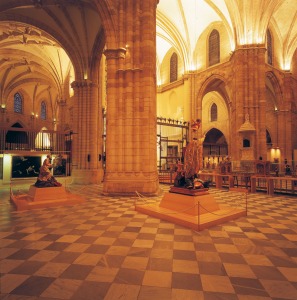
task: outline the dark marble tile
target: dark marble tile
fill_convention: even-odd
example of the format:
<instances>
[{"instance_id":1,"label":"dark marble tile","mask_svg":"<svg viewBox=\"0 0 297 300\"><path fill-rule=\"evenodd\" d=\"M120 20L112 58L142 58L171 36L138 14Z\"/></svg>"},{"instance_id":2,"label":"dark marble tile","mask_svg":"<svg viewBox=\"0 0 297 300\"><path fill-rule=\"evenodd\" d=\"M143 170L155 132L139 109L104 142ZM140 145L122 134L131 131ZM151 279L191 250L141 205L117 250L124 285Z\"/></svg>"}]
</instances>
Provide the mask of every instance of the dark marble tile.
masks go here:
<instances>
[{"instance_id":1,"label":"dark marble tile","mask_svg":"<svg viewBox=\"0 0 297 300\"><path fill-rule=\"evenodd\" d=\"M182 273L178 273L174 272L172 275L172 288L180 289L193 290L202 290L202 285L201 280L199 275L195 274Z\"/></svg>"},{"instance_id":2,"label":"dark marble tile","mask_svg":"<svg viewBox=\"0 0 297 300\"><path fill-rule=\"evenodd\" d=\"M71 252L61 252L54 258L53 258L51 262L60 263L65 263L70 264L74 262L78 257L80 254L81 253Z\"/></svg>"},{"instance_id":3,"label":"dark marble tile","mask_svg":"<svg viewBox=\"0 0 297 300\"><path fill-rule=\"evenodd\" d=\"M269 297L269 295L265 290L263 286L260 281L256 279L244 278L240 278L232 277L234 278L230 278L230 281L233 286L234 289L237 294L253 296Z\"/></svg>"},{"instance_id":4,"label":"dark marble tile","mask_svg":"<svg viewBox=\"0 0 297 300\"><path fill-rule=\"evenodd\" d=\"M85 265L70 265L60 276L60 278L75 279L79 280L83 280L86 278L93 268L93 266Z\"/></svg>"},{"instance_id":5,"label":"dark marble tile","mask_svg":"<svg viewBox=\"0 0 297 300\"><path fill-rule=\"evenodd\" d=\"M142 227L127 227L122 231L125 232L139 232L141 228Z\"/></svg>"},{"instance_id":6,"label":"dark marble tile","mask_svg":"<svg viewBox=\"0 0 297 300\"><path fill-rule=\"evenodd\" d=\"M225 263L243 264L246 264L246 260L243 258L241 254L233 253L218 253L219 257L220 257L222 262Z\"/></svg>"},{"instance_id":7,"label":"dark marble tile","mask_svg":"<svg viewBox=\"0 0 297 300\"><path fill-rule=\"evenodd\" d=\"M115 283L130 284L137 285L141 285L144 275L144 271L137 270L131 269L127 269L123 268L119 270L114 280Z\"/></svg>"},{"instance_id":8,"label":"dark marble tile","mask_svg":"<svg viewBox=\"0 0 297 300\"><path fill-rule=\"evenodd\" d=\"M169 259L155 258L150 258L149 260L147 269L151 270L164 271L170 272L172 271L173 261Z\"/></svg>"},{"instance_id":9,"label":"dark marble tile","mask_svg":"<svg viewBox=\"0 0 297 300\"><path fill-rule=\"evenodd\" d=\"M210 292L204 292L204 296L203 300L238 300L238 296L235 294L228 293Z\"/></svg>"},{"instance_id":10,"label":"dark marble tile","mask_svg":"<svg viewBox=\"0 0 297 300\"><path fill-rule=\"evenodd\" d=\"M105 256L101 258L97 265L100 266L112 268L120 268L125 258L124 256L109 255L105 255Z\"/></svg>"},{"instance_id":11,"label":"dark marble tile","mask_svg":"<svg viewBox=\"0 0 297 300\"><path fill-rule=\"evenodd\" d=\"M167 288L159 287L146 286L142 286L139 292L139 294L137 298L137 300L172 300L172 294L171 289Z\"/></svg>"},{"instance_id":12,"label":"dark marble tile","mask_svg":"<svg viewBox=\"0 0 297 300\"><path fill-rule=\"evenodd\" d=\"M171 241L165 241L155 240L154 243L153 247L155 248L153 249L173 249L173 242Z\"/></svg>"},{"instance_id":13,"label":"dark marble tile","mask_svg":"<svg viewBox=\"0 0 297 300\"><path fill-rule=\"evenodd\" d=\"M50 284L56 279L47 277L31 276L33 277L30 277L21 284L10 293L12 294L30 296L40 296L43 291L50 286ZM25 299L27 298L22 298Z\"/></svg>"},{"instance_id":14,"label":"dark marble tile","mask_svg":"<svg viewBox=\"0 0 297 300\"><path fill-rule=\"evenodd\" d=\"M47 247L46 246L46 250L61 251L62 251L68 247L69 247L70 243L64 242L54 242L51 244Z\"/></svg>"},{"instance_id":15,"label":"dark marble tile","mask_svg":"<svg viewBox=\"0 0 297 300\"><path fill-rule=\"evenodd\" d=\"M275 267L265 266L259 266L251 265L250 267L258 279L264 279L275 280L286 281L286 279L282 273Z\"/></svg>"},{"instance_id":16,"label":"dark marble tile","mask_svg":"<svg viewBox=\"0 0 297 300\"><path fill-rule=\"evenodd\" d=\"M98 282L94 282L84 281L75 293L71 298L71 300L97 300L104 299L107 293L110 286L110 283Z\"/></svg>"},{"instance_id":17,"label":"dark marble tile","mask_svg":"<svg viewBox=\"0 0 297 300\"><path fill-rule=\"evenodd\" d=\"M15 274L21 274L32 275L43 266L45 265L45 262L33 261L24 261L23 263L19 265L15 268L9 271L11 272L8 273Z\"/></svg>"},{"instance_id":18,"label":"dark marble tile","mask_svg":"<svg viewBox=\"0 0 297 300\"><path fill-rule=\"evenodd\" d=\"M195 251L181 250L173 250L173 259L186 260L196 260L196 255Z\"/></svg>"},{"instance_id":19,"label":"dark marble tile","mask_svg":"<svg viewBox=\"0 0 297 300\"><path fill-rule=\"evenodd\" d=\"M110 246L105 245L101 245L93 244L91 245L86 249L85 253L103 254L105 254L107 250L108 250Z\"/></svg>"},{"instance_id":20,"label":"dark marble tile","mask_svg":"<svg viewBox=\"0 0 297 300\"><path fill-rule=\"evenodd\" d=\"M217 251L215 245L211 243L195 243L194 246L195 246L195 250L198 251L212 252L216 252Z\"/></svg>"},{"instance_id":21,"label":"dark marble tile","mask_svg":"<svg viewBox=\"0 0 297 300\"><path fill-rule=\"evenodd\" d=\"M226 276L227 274L223 264L222 263L208 262L203 262L199 261L198 264L199 268L199 272L200 274L209 275L213 275Z\"/></svg>"},{"instance_id":22,"label":"dark marble tile","mask_svg":"<svg viewBox=\"0 0 297 300\"><path fill-rule=\"evenodd\" d=\"M160 234L166 234L173 235L174 233L174 229L160 228L159 227L157 233Z\"/></svg>"},{"instance_id":23,"label":"dark marble tile","mask_svg":"<svg viewBox=\"0 0 297 300\"><path fill-rule=\"evenodd\" d=\"M6 258L8 259L25 260L29 259L30 258L38 252L38 250L30 249L21 249L11 255ZM10 246L11 248L15 248L13 247L11 247L11 244Z\"/></svg>"}]
</instances>

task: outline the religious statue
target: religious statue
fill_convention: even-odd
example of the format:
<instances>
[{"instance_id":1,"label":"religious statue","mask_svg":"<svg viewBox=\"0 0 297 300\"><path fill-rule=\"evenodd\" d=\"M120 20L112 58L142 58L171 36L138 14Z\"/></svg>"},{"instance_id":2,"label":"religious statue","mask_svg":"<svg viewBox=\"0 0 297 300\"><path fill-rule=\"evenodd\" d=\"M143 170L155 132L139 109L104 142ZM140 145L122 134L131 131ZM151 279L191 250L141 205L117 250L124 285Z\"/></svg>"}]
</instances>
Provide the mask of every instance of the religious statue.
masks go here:
<instances>
[{"instance_id":1,"label":"religious statue","mask_svg":"<svg viewBox=\"0 0 297 300\"><path fill-rule=\"evenodd\" d=\"M193 132L197 132L200 127L201 121L200 119L195 119L197 120L192 120L191 124L191 128Z\"/></svg>"},{"instance_id":2,"label":"religious statue","mask_svg":"<svg viewBox=\"0 0 297 300\"><path fill-rule=\"evenodd\" d=\"M185 155L184 162L185 160L184 166L184 170L178 172L174 182L174 186L179 187L184 187L190 189L197 189L204 188L209 186L209 182L205 182L198 178L198 174L200 167L200 158L204 140L205 136L197 140L198 139L193 135L193 139L186 147ZM201 123L201 119L197 119L191 123L192 134L196 135Z\"/></svg>"},{"instance_id":3,"label":"religious statue","mask_svg":"<svg viewBox=\"0 0 297 300\"><path fill-rule=\"evenodd\" d=\"M54 177L51 172L51 170L53 166L51 162L52 159L50 154L49 153L43 163L44 164L40 167L39 174L39 175L35 184L35 186L40 188L47 187L58 187L62 185L62 184L57 181Z\"/></svg>"}]
</instances>

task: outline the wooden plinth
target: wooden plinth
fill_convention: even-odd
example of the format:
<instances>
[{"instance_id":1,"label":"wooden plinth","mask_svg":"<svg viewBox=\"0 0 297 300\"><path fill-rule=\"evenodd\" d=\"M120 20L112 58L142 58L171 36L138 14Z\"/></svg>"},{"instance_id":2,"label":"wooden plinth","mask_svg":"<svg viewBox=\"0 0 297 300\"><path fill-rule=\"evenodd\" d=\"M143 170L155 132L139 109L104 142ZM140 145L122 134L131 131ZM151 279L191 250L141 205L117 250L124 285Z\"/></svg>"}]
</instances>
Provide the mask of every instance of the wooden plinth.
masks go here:
<instances>
[{"instance_id":1,"label":"wooden plinth","mask_svg":"<svg viewBox=\"0 0 297 300\"><path fill-rule=\"evenodd\" d=\"M62 187L54 187L38 188L33 185L31 185L29 189L28 194L18 195L11 195L10 199L16 207L17 210L28 210L40 208L54 207L58 206L73 205L81 203L85 201L83 197L70 193L66 191L65 187L61 186Z\"/></svg>"},{"instance_id":2,"label":"wooden plinth","mask_svg":"<svg viewBox=\"0 0 297 300\"><path fill-rule=\"evenodd\" d=\"M246 210L242 210L229 207L222 207L217 204L215 198L207 192L196 196L187 195L176 193L165 193L159 205L153 204L135 204L135 210L139 212L177 224L198 231L227 222L246 215Z\"/></svg>"}]
</instances>

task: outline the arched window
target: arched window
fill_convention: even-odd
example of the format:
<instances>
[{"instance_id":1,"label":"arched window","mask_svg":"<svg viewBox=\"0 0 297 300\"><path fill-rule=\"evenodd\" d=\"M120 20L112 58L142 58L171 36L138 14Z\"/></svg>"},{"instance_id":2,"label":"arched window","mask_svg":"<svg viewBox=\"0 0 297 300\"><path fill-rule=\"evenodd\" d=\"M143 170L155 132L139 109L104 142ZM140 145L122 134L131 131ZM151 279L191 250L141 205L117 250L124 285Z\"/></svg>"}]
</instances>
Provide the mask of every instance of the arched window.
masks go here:
<instances>
[{"instance_id":1,"label":"arched window","mask_svg":"<svg viewBox=\"0 0 297 300\"><path fill-rule=\"evenodd\" d=\"M177 80L178 76L177 77L178 73L178 58L176 53L173 53L170 59L170 82L173 82Z\"/></svg>"},{"instance_id":2,"label":"arched window","mask_svg":"<svg viewBox=\"0 0 297 300\"><path fill-rule=\"evenodd\" d=\"M14 96L14 112L17 113L22 113L23 111L23 100L20 94L18 93L17 92Z\"/></svg>"},{"instance_id":3,"label":"arched window","mask_svg":"<svg viewBox=\"0 0 297 300\"><path fill-rule=\"evenodd\" d=\"M268 64L272 65L273 63L273 51L272 42L272 38L271 34L269 30L267 30L267 60Z\"/></svg>"},{"instance_id":4,"label":"arched window","mask_svg":"<svg viewBox=\"0 0 297 300\"><path fill-rule=\"evenodd\" d=\"M245 148L250 147L250 140L246 139L243 139L243 147Z\"/></svg>"},{"instance_id":5,"label":"arched window","mask_svg":"<svg viewBox=\"0 0 297 300\"><path fill-rule=\"evenodd\" d=\"M211 107L210 118L211 116L211 122L217 121L217 106L214 102Z\"/></svg>"},{"instance_id":6,"label":"arched window","mask_svg":"<svg viewBox=\"0 0 297 300\"><path fill-rule=\"evenodd\" d=\"M218 31L217 30L213 30L210 35L209 38L209 66L211 66L220 62L220 36Z\"/></svg>"},{"instance_id":7,"label":"arched window","mask_svg":"<svg viewBox=\"0 0 297 300\"><path fill-rule=\"evenodd\" d=\"M46 104L43 100L41 103L40 112L40 116L42 120L46 120L47 117Z\"/></svg>"},{"instance_id":8,"label":"arched window","mask_svg":"<svg viewBox=\"0 0 297 300\"><path fill-rule=\"evenodd\" d=\"M266 142L267 146L273 147L272 146L272 140L269 132L266 128Z\"/></svg>"}]
</instances>

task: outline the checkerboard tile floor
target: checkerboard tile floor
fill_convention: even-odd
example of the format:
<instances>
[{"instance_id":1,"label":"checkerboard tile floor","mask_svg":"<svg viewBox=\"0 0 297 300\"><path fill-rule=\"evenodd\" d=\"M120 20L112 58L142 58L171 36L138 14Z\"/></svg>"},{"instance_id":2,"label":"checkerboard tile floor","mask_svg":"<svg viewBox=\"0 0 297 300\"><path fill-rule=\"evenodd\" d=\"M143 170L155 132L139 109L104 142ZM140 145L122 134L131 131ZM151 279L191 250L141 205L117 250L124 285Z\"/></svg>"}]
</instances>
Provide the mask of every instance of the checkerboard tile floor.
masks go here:
<instances>
[{"instance_id":1,"label":"checkerboard tile floor","mask_svg":"<svg viewBox=\"0 0 297 300\"><path fill-rule=\"evenodd\" d=\"M264 194L248 194L248 215L227 223L198 232L136 212L133 205L140 197L109 197L102 195L102 185L71 186L71 192L86 196L87 202L78 205L16 212L9 201L9 189L1 186L0 197L0 299L15 300L52 299L89 300L126 300L203 299L207 300L220 299L232 300L297 299L297 198L288 196L268 196ZM232 206L244 203L244 194L219 190L211 188L210 191L220 203L228 203ZM149 199L149 201L159 201L163 195ZM165 193L169 187L165 185L162 188Z\"/></svg>"}]
</instances>

